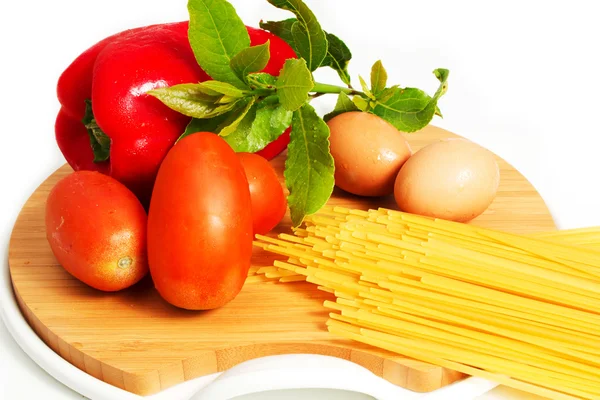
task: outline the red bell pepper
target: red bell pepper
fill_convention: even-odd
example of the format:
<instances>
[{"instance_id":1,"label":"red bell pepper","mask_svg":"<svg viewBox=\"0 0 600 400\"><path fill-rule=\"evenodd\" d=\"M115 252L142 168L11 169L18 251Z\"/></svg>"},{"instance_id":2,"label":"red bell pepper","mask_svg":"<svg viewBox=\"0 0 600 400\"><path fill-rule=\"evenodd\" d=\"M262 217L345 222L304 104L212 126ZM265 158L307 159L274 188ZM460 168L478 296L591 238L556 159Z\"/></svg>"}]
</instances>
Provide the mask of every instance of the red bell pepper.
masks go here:
<instances>
[{"instance_id":1,"label":"red bell pepper","mask_svg":"<svg viewBox=\"0 0 600 400\"><path fill-rule=\"evenodd\" d=\"M74 170L96 170L107 173L109 165L105 162L94 163L94 156L87 130L82 122L86 108L86 100L91 99L93 69L99 53L111 42L120 37L136 31L141 28L127 30L108 37L95 44L84 52L63 72L58 81L57 94L61 107L56 120L55 129L57 144L67 161Z\"/></svg>"},{"instance_id":2,"label":"red bell pepper","mask_svg":"<svg viewBox=\"0 0 600 400\"><path fill-rule=\"evenodd\" d=\"M191 119L172 110L145 92L156 88L204 81L211 78L198 66L188 40L188 21L176 23L156 25L125 31L102 40L81 54L64 72L59 79L57 92L61 107L55 125L56 138L59 148L73 169L96 170L110 175L130 188L144 203L148 203L159 165ZM271 59L264 71L274 75L278 74L287 58L296 58L295 53L283 40L263 30L248 28L252 46L262 44L270 39ZM289 141L289 130L284 135L260 152L265 158L271 159L285 149ZM96 144L96 152L92 151L92 144Z\"/></svg>"}]
</instances>

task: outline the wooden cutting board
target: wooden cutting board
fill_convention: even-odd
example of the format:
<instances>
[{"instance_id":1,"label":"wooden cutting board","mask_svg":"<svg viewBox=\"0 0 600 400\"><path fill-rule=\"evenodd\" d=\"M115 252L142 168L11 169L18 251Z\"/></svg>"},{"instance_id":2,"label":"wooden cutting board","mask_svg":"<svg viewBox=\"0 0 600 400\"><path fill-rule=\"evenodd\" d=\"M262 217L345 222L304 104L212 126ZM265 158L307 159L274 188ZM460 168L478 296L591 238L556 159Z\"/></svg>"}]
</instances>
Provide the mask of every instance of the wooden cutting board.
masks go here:
<instances>
[{"instance_id":1,"label":"wooden cutting board","mask_svg":"<svg viewBox=\"0 0 600 400\"><path fill-rule=\"evenodd\" d=\"M124 292L109 294L91 289L70 276L56 261L45 238L44 207L48 193L57 181L72 171L68 166L64 166L47 179L34 193L23 208L14 227L9 247L9 266L14 289L22 311L29 323L46 344L75 366L105 382L139 395L149 395L189 379L225 370L249 359L270 355L293 353L311 353L340 357L357 363L397 385L420 392L432 391L462 378L461 374L364 345L330 336L325 327L329 312L321 304L330 296L308 283L247 283L237 298L222 309L205 312L193 312L177 309L164 302L153 288L150 277ZM500 158L501 182L498 196L487 212L471 223L512 232L529 233L554 230L555 226L546 206L540 196L522 175ZM364 209L380 207L396 208L392 197L367 200L336 191L329 203ZM407 136L414 151L435 140L456 136L436 127L429 127L419 133ZM252 265L272 265L272 256L256 248ZM289 231L289 218L275 230L279 232ZM281 172L284 159L280 157L272 162Z\"/></svg>"}]
</instances>

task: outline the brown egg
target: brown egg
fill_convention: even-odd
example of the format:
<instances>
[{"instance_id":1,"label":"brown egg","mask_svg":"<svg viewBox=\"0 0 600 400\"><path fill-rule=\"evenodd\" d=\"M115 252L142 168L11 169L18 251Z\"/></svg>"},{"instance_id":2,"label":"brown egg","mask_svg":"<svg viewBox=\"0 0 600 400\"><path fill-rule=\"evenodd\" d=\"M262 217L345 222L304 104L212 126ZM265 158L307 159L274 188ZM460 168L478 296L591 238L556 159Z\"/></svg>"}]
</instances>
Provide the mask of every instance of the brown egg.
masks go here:
<instances>
[{"instance_id":1,"label":"brown egg","mask_svg":"<svg viewBox=\"0 0 600 400\"><path fill-rule=\"evenodd\" d=\"M412 154L409 144L399 131L392 125L379 117L365 112L348 112L332 118L328 123L331 133L330 139L331 147L331 153L335 161L335 185L350 193L362 196L383 196L393 193L395 179L401 167Z\"/></svg>"},{"instance_id":2,"label":"brown egg","mask_svg":"<svg viewBox=\"0 0 600 400\"><path fill-rule=\"evenodd\" d=\"M448 139L427 146L419 151L406 162L397 176L394 193L397 204L402 211L427 216L462 222L473 219L485 211L495 198L499 186L500 174L498 165L493 154L479 145L464 139Z\"/></svg>"}]
</instances>

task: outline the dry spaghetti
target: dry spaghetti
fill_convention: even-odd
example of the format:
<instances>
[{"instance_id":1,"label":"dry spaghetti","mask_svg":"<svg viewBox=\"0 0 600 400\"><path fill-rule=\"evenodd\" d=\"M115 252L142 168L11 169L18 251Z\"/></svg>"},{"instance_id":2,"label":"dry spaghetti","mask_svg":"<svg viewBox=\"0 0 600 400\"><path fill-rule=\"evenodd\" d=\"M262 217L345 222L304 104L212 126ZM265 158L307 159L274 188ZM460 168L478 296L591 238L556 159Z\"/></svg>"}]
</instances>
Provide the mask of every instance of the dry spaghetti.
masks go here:
<instances>
[{"instance_id":1,"label":"dry spaghetti","mask_svg":"<svg viewBox=\"0 0 600 400\"><path fill-rule=\"evenodd\" d=\"M286 258L253 272L266 280L293 281L306 280L335 295L336 301L327 301L324 305L332 310L327 326L332 333L472 375L481 376L521 390L556 399L600 399L600 252L593 249L600 235L597 229L578 230L523 236L383 209L366 211L329 207L306 219L305 228L294 230L294 235L282 234L275 238L258 235L256 245Z\"/></svg>"}]
</instances>

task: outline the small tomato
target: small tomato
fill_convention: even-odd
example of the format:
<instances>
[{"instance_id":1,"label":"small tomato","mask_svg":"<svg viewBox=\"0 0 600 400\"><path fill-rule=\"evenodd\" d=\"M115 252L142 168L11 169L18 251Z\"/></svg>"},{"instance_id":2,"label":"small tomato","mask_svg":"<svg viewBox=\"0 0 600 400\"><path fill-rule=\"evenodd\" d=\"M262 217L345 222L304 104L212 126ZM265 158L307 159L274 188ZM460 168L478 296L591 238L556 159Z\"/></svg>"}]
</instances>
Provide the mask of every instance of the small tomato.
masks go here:
<instances>
[{"instance_id":1,"label":"small tomato","mask_svg":"<svg viewBox=\"0 0 600 400\"><path fill-rule=\"evenodd\" d=\"M251 196L253 225L254 234L265 234L272 230L284 217L287 207L287 203L284 192L276 172L268 161L264 158L256 154L244 153L238 153L238 156L244 168L248 182Z\"/></svg>"},{"instance_id":2,"label":"small tomato","mask_svg":"<svg viewBox=\"0 0 600 400\"><path fill-rule=\"evenodd\" d=\"M124 289L136 283L144 277L148 271L146 249L146 230L147 218L144 208L134 194L123 185L114 179L99 172L79 171L71 174L59 181L51 191L46 203L45 221L47 238L53 253L59 262L71 275L94 288L105 291L116 291Z\"/></svg>"}]
</instances>

